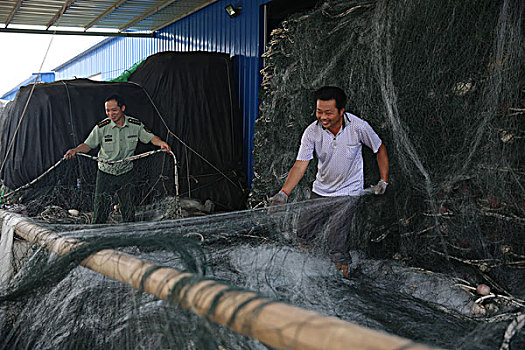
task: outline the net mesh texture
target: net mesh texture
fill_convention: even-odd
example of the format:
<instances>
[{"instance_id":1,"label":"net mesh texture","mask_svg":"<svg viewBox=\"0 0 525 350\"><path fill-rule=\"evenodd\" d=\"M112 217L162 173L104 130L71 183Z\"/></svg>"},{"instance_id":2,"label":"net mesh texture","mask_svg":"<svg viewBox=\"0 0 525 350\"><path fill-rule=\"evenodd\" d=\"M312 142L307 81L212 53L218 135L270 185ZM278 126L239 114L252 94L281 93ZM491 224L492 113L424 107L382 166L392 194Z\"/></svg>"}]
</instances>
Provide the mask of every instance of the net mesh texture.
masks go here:
<instances>
[{"instance_id":1,"label":"net mesh texture","mask_svg":"<svg viewBox=\"0 0 525 350\"><path fill-rule=\"evenodd\" d=\"M8 204L3 208L30 214L39 225L82 242L81 246L61 257L39 246L16 240L10 281L2 286L0 296L0 348L78 348L267 349L263 343L237 334L181 308L180 302L164 301L78 266L88 256L103 249L116 249L156 263L192 273L195 279L211 279L229 285L231 290L252 290L266 297L430 345L458 349L504 349L525 347L524 325L525 211L522 161L525 90L523 23L524 3L519 1L377 1L328 1L306 13L294 15L273 32L264 58L262 102L254 140L254 180L248 210L210 214L210 208L186 198L179 199L188 217L181 219L165 214L178 212L172 196L156 196L156 200L137 206L137 217L147 221L120 225L117 211L114 225L83 225L90 220L66 211L73 197L90 205L92 198L75 187L61 200L52 195L57 206L41 206L49 197L30 205ZM349 95L347 110L368 121L387 146L391 168L388 189L384 195L308 200L316 166L312 164L285 206L268 207L268 198L280 189L294 161L303 130L315 119L312 92L324 85L340 85ZM343 279L328 256L326 241L331 225L336 225L350 206L355 208L350 244L352 259L350 279ZM297 244L297 230L302 212L330 212L333 219L319 226L316 238L306 247ZM372 151L364 150L366 186L376 183L379 175ZM476 292L479 284L491 286L491 294ZM318 225L316 216L310 216L307 225ZM208 310L209 316L215 312L213 303Z\"/></svg>"}]
</instances>

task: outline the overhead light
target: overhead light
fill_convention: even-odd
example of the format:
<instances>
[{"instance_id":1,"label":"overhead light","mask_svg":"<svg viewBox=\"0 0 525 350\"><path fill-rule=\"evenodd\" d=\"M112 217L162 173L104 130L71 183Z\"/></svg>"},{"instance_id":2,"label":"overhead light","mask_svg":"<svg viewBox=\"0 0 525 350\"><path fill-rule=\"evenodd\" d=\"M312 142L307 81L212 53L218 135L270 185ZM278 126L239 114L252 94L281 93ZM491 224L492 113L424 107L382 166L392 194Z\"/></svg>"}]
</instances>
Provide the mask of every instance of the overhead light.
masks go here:
<instances>
[{"instance_id":1,"label":"overhead light","mask_svg":"<svg viewBox=\"0 0 525 350\"><path fill-rule=\"evenodd\" d=\"M231 4L230 4L226 6L225 9L229 17L232 18L236 17L240 15L241 7L235 7Z\"/></svg>"}]
</instances>

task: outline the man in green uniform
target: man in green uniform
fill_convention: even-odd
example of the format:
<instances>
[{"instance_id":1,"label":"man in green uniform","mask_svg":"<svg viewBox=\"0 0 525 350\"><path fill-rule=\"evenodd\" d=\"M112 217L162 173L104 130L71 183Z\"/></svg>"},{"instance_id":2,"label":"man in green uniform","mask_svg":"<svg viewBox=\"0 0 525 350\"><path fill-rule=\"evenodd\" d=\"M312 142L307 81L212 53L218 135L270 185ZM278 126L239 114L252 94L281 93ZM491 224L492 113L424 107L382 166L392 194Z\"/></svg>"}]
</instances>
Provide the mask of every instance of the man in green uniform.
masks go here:
<instances>
[{"instance_id":1,"label":"man in green uniform","mask_svg":"<svg viewBox=\"0 0 525 350\"><path fill-rule=\"evenodd\" d=\"M95 126L85 141L76 147L68 150L65 154L66 159L74 158L77 152L86 153L99 146L98 158L109 161L118 161L133 155L139 141L143 143L151 143L171 152L170 146L144 126L140 120L125 115L125 105L123 100L120 96L112 95L105 100L105 110L108 117ZM94 224L105 223L110 212L112 195L116 192L119 198L120 208L124 221L134 221L135 212L132 197L132 182L133 178L132 171L133 163L127 161L114 164L99 162L96 182L94 202Z\"/></svg>"}]
</instances>

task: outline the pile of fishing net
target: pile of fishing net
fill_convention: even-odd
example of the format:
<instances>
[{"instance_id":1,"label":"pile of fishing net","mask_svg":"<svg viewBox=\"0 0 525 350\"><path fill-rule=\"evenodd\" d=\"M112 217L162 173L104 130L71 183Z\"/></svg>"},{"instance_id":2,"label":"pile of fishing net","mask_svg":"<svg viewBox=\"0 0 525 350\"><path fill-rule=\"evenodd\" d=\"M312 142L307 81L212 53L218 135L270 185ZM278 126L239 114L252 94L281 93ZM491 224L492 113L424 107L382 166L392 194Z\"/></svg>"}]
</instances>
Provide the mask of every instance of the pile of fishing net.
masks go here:
<instances>
[{"instance_id":1,"label":"pile of fishing net","mask_svg":"<svg viewBox=\"0 0 525 350\"><path fill-rule=\"evenodd\" d=\"M274 30L265 57L261 111L255 127L254 152L254 182L250 200L252 206L258 205L280 189L295 159L303 130L315 119L314 91L324 85L340 85L348 94L347 110L367 121L383 140L389 154L391 171L385 196L367 199L357 213L360 224L351 240L352 248L365 251L371 256L402 259L410 264L438 271L469 275L473 281L488 283L501 292L512 295L523 295L525 282L525 203L523 151L524 147L525 81L524 2L511 0L493 1L383 1L327 1L310 13L296 15ZM305 176L289 199L296 201L307 198L316 172L316 164L311 164ZM379 178L375 157L370 150L364 149L366 186L375 184Z\"/></svg>"},{"instance_id":2,"label":"pile of fishing net","mask_svg":"<svg viewBox=\"0 0 525 350\"><path fill-rule=\"evenodd\" d=\"M244 307L252 301L265 297L280 303L290 304L325 315L434 346L463 349L494 349L509 342L513 348L520 348L525 342L519 322L523 315L523 301L503 295L493 295L483 298L475 293L476 286L444 274L409 267L401 261L372 259L354 250L351 279L344 279L328 257L323 235L308 248L299 247L295 242L296 216L303 211L325 211L348 203L348 198L291 203L283 206L173 220L122 225L82 225L38 223L41 228L29 228L39 238L45 229L82 243L62 256L36 245L18 243L18 257L12 277L0 294L0 348L103 348L252 349L267 349L266 345L258 341L235 333L209 321L225 310L218 302L246 290L256 291L255 295L222 317L227 325L244 321ZM216 284L226 285L226 289L209 302L203 317L197 317L184 301L192 295L170 301L162 300L79 266L91 254L98 252L106 255L95 266L107 271L111 260L121 260L120 255L113 259L107 253L108 249L114 249L156 264L140 280L141 290L148 284L148 278L161 268L170 267L186 273L173 290L175 294L194 283L210 279L209 289ZM7 228L15 219L3 214L3 236ZM59 240L47 240L47 247L55 247ZM272 330L279 339L279 332L286 333L286 327ZM205 300L206 288L195 297ZM259 314L256 308L248 319ZM131 267L140 273L141 265ZM117 270L117 275L124 274L124 270Z\"/></svg>"}]
</instances>

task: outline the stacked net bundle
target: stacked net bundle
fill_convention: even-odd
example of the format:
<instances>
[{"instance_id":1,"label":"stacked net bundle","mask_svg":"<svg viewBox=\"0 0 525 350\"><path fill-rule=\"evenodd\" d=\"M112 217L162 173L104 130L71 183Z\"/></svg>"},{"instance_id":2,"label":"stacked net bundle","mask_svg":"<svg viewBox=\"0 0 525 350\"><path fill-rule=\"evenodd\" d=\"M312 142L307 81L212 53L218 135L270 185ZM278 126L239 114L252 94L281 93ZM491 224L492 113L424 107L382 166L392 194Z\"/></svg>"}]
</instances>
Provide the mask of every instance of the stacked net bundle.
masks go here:
<instances>
[{"instance_id":1,"label":"stacked net bundle","mask_svg":"<svg viewBox=\"0 0 525 350\"><path fill-rule=\"evenodd\" d=\"M501 296L478 302L466 283L442 274L407 267L399 261L371 259L354 251L352 279L343 279L328 256L322 235L307 248L298 246L294 240L298 215L305 211L328 210L349 204L347 199L321 199L276 207L166 221L104 226L35 223L46 229L82 243L62 256L50 252L39 245L25 243L18 247L19 253L10 279L0 287L0 349L25 348L43 349L90 348L127 349L154 348L201 349L264 349L271 348L255 339L240 335L210 321L218 313L224 312L215 301L210 303L203 317L196 316L184 304L185 298L160 300L148 294L79 266L90 254L111 249L158 264L141 278L141 286L158 268L171 267L188 274L178 282L174 293L202 280L208 280L228 287L218 297L225 298L241 291L255 291L258 298L292 305L432 346L463 349L495 349L507 341L515 349L523 346L525 339L513 322L523 311L522 301ZM245 304L241 304L225 319L232 325L241 315ZM2 213L4 227L13 223L11 218ZM49 240L47 246L55 247L55 240ZM508 337L509 329L519 332Z\"/></svg>"},{"instance_id":2,"label":"stacked net bundle","mask_svg":"<svg viewBox=\"0 0 525 350\"><path fill-rule=\"evenodd\" d=\"M525 86L523 19L524 5L522 1L386 1L326 1L309 13L293 16L273 31L265 56L261 112L255 128L254 181L250 202L257 207L280 189L295 159L303 130L315 119L314 91L324 85L335 85L344 89L349 97L346 110L366 120L378 134L386 146L390 160L389 186L384 196L365 199L356 214L359 222L350 242L353 248L363 250L370 256L398 258L415 265L459 274L476 282L489 282L501 292L523 296L525 245L524 169L523 165ZM299 201L307 198L316 172L316 165L311 163L305 175L289 199ZM365 186L373 185L380 179L375 157L370 150L365 149Z\"/></svg>"}]
</instances>

